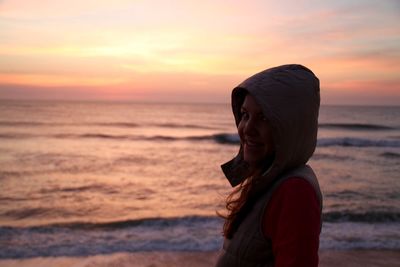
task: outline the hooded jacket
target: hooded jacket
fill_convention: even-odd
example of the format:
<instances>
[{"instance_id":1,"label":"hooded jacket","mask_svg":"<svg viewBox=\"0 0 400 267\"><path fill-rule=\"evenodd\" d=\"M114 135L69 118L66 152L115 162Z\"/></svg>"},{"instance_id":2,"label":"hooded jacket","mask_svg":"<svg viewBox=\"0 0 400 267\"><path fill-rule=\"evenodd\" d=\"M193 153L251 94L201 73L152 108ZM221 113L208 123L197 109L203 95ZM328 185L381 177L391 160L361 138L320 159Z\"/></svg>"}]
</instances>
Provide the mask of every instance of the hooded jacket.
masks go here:
<instances>
[{"instance_id":1,"label":"hooded jacket","mask_svg":"<svg viewBox=\"0 0 400 267\"><path fill-rule=\"evenodd\" d=\"M262 175L262 179L266 182L270 182L282 172L304 164L309 160L315 150L317 137L319 108L320 102L319 85L319 81L312 71L301 65L292 64L290 65L284 65L268 69L254 75L244 81L233 90L231 104L237 127L241 119L241 114L240 110L247 92L252 95L260 106L272 129L272 139L274 140L275 152L275 158L268 170ZM238 154L234 159L222 165L222 170L233 187L245 180L249 175L248 165L243 159L242 144Z\"/></svg>"},{"instance_id":2,"label":"hooded jacket","mask_svg":"<svg viewBox=\"0 0 400 267\"><path fill-rule=\"evenodd\" d=\"M224 250L219 259L217 266L273 266L272 244L263 238L260 224L266 206L274 191L282 182L291 177L301 177L308 181L314 189L319 199L321 210L322 208L322 198L318 183L314 173L310 167L305 165L314 152L316 146L320 97L319 81L312 71L302 65L293 64L279 66L265 70L252 76L233 89L231 103L237 127L241 119L241 114L240 110L245 98L246 94L250 94L261 108L271 128L275 154L273 160L264 168L264 172L254 180L258 186L251 192L259 197L252 210L242 222L238 229L230 240L226 239L224 243ZM242 143L236 157L221 166L224 173L233 188L249 177L250 173L249 165L243 160L243 146Z\"/></svg>"}]
</instances>

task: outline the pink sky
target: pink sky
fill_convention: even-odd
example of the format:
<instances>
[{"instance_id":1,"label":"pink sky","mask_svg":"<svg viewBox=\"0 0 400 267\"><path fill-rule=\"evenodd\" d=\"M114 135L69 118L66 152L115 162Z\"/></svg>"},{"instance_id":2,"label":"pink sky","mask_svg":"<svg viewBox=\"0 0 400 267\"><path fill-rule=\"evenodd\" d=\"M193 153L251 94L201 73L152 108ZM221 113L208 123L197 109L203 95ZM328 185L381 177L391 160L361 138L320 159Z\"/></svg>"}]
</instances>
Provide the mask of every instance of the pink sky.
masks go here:
<instances>
[{"instance_id":1,"label":"pink sky","mask_svg":"<svg viewBox=\"0 0 400 267\"><path fill-rule=\"evenodd\" d=\"M95 1L61 0L2 0L0 6L0 99L82 99L197 102L228 102L232 88L250 75L269 67L289 63L301 63L312 69L321 79L322 104L353 104L400 105L400 4L397 0L367 1L243 1L235 0L215 1L207 0L199 1L177 0L170 1L132 0Z\"/></svg>"}]
</instances>

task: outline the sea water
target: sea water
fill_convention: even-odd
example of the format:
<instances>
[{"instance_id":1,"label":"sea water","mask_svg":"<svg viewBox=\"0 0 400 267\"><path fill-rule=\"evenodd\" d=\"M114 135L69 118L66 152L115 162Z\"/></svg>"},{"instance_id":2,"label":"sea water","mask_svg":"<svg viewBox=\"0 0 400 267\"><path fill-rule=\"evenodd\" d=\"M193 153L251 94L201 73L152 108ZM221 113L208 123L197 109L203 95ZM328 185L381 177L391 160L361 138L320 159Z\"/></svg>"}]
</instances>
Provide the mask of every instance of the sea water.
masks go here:
<instances>
[{"instance_id":1,"label":"sea water","mask_svg":"<svg viewBox=\"0 0 400 267\"><path fill-rule=\"evenodd\" d=\"M220 249L222 242L221 230L223 222L215 213L224 210L224 199L231 189L219 166L237 154L239 142L229 104L164 104L44 101L2 101L0 103L0 258L24 258L40 256L78 256L137 251L208 251ZM317 174L324 197L323 223L320 249L400 249L400 107L322 106L320 111L318 145L314 155L309 162Z\"/></svg>"}]
</instances>

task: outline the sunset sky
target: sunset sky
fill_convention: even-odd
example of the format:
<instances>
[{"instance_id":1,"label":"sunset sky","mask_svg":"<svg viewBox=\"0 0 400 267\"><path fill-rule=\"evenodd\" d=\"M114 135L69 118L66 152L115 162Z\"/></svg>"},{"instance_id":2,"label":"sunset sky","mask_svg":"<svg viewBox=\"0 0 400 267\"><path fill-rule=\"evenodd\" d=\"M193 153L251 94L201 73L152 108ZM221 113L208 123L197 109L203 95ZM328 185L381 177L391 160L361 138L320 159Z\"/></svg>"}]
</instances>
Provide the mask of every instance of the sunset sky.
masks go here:
<instances>
[{"instance_id":1,"label":"sunset sky","mask_svg":"<svg viewBox=\"0 0 400 267\"><path fill-rule=\"evenodd\" d=\"M333 1L205 0L199 1L175 0L0 0L0 99L59 99L197 102L229 102L232 88L249 76L266 68L287 63L301 63L312 69L321 80L322 104L351 104L400 105L400 0L337 0Z\"/></svg>"}]
</instances>

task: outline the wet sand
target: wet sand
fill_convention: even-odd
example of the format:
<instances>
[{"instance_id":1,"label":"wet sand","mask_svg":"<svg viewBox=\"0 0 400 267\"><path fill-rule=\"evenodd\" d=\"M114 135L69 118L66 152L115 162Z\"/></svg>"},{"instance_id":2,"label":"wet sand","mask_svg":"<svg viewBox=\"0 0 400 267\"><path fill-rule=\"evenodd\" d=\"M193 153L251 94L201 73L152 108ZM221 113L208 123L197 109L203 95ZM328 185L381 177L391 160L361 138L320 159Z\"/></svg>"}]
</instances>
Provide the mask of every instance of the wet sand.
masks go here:
<instances>
[{"instance_id":1,"label":"wet sand","mask_svg":"<svg viewBox=\"0 0 400 267\"><path fill-rule=\"evenodd\" d=\"M113 266L124 267L182 267L186 266L195 267L204 267L213 266L218 255L218 252L138 252L136 253L119 253L107 255L101 255L85 257L57 257L37 258L17 260L0 260L0 267L45 267L49 266L62 267L109 267ZM355 267L392 267L399 266L400 258L400 251L359 250L347 251L330 251L320 251L320 267L344 267L348 266Z\"/></svg>"}]
</instances>

